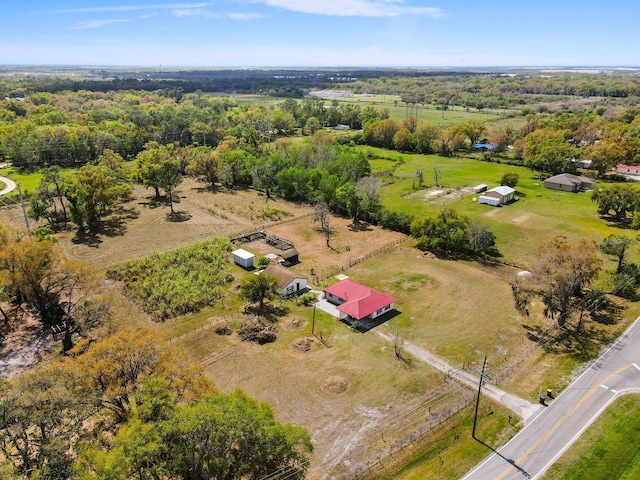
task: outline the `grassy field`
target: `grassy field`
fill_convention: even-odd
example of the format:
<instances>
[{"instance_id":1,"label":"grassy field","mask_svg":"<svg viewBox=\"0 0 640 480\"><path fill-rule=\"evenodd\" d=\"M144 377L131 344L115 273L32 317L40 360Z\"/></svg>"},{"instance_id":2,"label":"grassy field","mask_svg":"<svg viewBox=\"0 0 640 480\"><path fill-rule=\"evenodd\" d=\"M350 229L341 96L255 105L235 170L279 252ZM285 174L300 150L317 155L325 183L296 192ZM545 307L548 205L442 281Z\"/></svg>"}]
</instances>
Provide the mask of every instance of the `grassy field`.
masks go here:
<instances>
[{"instance_id":1,"label":"grassy field","mask_svg":"<svg viewBox=\"0 0 640 480\"><path fill-rule=\"evenodd\" d=\"M634 236L633 232L623 229L600 218L596 210L596 204L591 201L589 193L571 193L545 189L535 173L523 167L484 162L475 159L392 153L368 147L361 147L375 158L372 162L373 171L378 173L386 184L381 190L381 202L391 210L407 212L418 217L435 214L445 206L450 206L461 213L484 222L497 237L497 246L505 261L526 267L537 245L559 234L567 236L570 241L586 238L599 242L609 234ZM517 202L498 208L480 204L473 200L480 196L459 190L463 187L471 187L484 182L491 188L499 185L501 177L505 172L517 172L520 178L516 190ZM433 186L420 190L415 190L415 173L417 169L424 169L424 181L426 185L434 185L434 168L440 172L440 187Z\"/></svg>"},{"instance_id":2,"label":"grassy field","mask_svg":"<svg viewBox=\"0 0 640 480\"><path fill-rule=\"evenodd\" d=\"M567 452L552 466L544 477L549 480L571 480L575 479L606 480L612 479L627 480L640 478L640 444L638 440L640 436L640 395L628 395L618 399L596 420Z\"/></svg>"},{"instance_id":3,"label":"grassy field","mask_svg":"<svg viewBox=\"0 0 640 480\"><path fill-rule=\"evenodd\" d=\"M443 113L432 106L419 106L416 108L411 106L411 114L417 116L421 122L429 122L438 124L444 128L470 120L481 120L492 126L500 126L509 125L515 128L522 123L522 118L514 111L493 111L495 112L470 110L462 107L452 106ZM409 115L409 110L397 95L356 95L351 98L337 98L338 103L348 103L361 107L372 106L379 110L388 109L390 118L400 122ZM266 96L244 94L246 95L231 95L239 103L254 103L268 108L277 106L283 99ZM330 106L332 99L325 99L325 104Z\"/></svg>"}]
</instances>

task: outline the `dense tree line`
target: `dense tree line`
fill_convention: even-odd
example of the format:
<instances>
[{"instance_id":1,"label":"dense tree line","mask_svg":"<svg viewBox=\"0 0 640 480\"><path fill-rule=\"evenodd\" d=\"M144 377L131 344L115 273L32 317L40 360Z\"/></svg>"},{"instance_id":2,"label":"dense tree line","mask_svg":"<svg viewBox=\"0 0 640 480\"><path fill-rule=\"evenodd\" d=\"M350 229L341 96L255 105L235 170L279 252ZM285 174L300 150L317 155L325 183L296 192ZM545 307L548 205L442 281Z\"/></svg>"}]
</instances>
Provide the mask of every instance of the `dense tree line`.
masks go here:
<instances>
[{"instance_id":1,"label":"dense tree line","mask_svg":"<svg viewBox=\"0 0 640 480\"><path fill-rule=\"evenodd\" d=\"M640 95L640 83L636 77L629 75L604 75L569 73L542 75L535 72L515 72L511 74L502 74L494 72L459 73L445 72L408 72L403 75L384 74L373 78L361 78L354 82L345 83L340 87L349 89L357 93L372 93L392 95L401 95L402 101L411 105L426 105L439 108L453 105L478 109L490 108L494 109L517 108L530 104L565 101L573 97L594 97L627 98L633 100Z\"/></svg>"}]
</instances>

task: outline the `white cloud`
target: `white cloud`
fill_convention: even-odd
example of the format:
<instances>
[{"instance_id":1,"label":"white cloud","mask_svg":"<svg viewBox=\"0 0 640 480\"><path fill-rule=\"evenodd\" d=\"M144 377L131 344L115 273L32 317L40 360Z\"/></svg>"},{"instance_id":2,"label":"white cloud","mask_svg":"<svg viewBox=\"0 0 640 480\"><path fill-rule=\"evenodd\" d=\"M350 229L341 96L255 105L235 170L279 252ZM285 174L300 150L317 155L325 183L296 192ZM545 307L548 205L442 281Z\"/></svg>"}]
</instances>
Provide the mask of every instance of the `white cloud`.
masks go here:
<instances>
[{"instance_id":1,"label":"white cloud","mask_svg":"<svg viewBox=\"0 0 640 480\"><path fill-rule=\"evenodd\" d=\"M140 5L109 6L107 7L87 7L71 9L65 9L43 12L41 13L79 13L102 12L124 12L144 10L171 9L179 9L202 8L212 5L209 3L200 2L202 3L188 4L162 4Z\"/></svg>"},{"instance_id":2,"label":"white cloud","mask_svg":"<svg viewBox=\"0 0 640 480\"><path fill-rule=\"evenodd\" d=\"M226 16L231 19L238 20L248 20L253 19L260 18L264 17L260 14L248 13L237 13L229 12L231 13L226 13Z\"/></svg>"},{"instance_id":3,"label":"white cloud","mask_svg":"<svg viewBox=\"0 0 640 480\"><path fill-rule=\"evenodd\" d=\"M249 20L263 17L260 14L232 12L214 12L204 9L197 8L193 9L174 9L172 13L178 17L197 16L209 19L211 18L218 19L227 18L235 20Z\"/></svg>"},{"instance_id":4,"label":"white cloud","mask_svg":"<svg viewBox=\"0 0 640 480\"><path fill-rule=\"evenodd\" d=\"M404 0L326 0L322 1L314 0L249 0L253 3L260 3L268 6L296 12L319 15L332 16L390 17L405 15L421 15L430 17L435 19L443 17L445 13L443 9L434 7L416 7L407 5Z\"/></svg>"},{"instance_id":5,"label":"white cloud","mask_svg":"<svg viewBox=\"0 0 640 480\"><path fill-rule=\"evenodd\" d=\"M112 24L117 23L124 23L132 20L126 19L109 19L107 20L96 20L78 23L73 27L71 28L76 29L87 29L98 28Z\"/></svg>"}]
</instances>

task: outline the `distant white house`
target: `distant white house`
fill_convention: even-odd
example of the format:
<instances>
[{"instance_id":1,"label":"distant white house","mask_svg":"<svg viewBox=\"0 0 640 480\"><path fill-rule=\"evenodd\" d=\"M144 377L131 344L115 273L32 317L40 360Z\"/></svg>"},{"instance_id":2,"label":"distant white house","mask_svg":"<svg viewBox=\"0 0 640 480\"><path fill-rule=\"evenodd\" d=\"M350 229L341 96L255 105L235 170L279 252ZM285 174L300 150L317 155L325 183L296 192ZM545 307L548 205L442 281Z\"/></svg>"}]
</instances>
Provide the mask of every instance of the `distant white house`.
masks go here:
<instances>
[{"instance_id":1,"label":"distant white house","mask_svg":"<svg viewBox=\"0 0 640 480\"><path fill-rule=\"evenodd\" d=\"M234 263L244 268L248 269L254 267L254 262L255 254L254 254L243 249L238 249L232 252L233 258Z\"/></svg>"},{"instance_id":2,"label":"distant white house","mask_svg":"<svg viewBox=\"0 0 640 480\"><path fill-rule=\"evenodd\" d=\"M479 198L479 204L486 204L496 206L510 203L510 202L514 201L515 194L515 190L513 188L506 186L498 186L500 187L495 187L487 191L481 196Z\"/></svg>"},{"instance_id":3,"label":"distant white house","mask_svg":"<svg viewBox=\"0 0 640 480\"><path fill-rule=\"evenodd\" d=\"M640 175L640 166L628 165L623 164L619 164L617 165L616 166L616 172L621 174L636 175Z\"/></svg>"}]
</instances>

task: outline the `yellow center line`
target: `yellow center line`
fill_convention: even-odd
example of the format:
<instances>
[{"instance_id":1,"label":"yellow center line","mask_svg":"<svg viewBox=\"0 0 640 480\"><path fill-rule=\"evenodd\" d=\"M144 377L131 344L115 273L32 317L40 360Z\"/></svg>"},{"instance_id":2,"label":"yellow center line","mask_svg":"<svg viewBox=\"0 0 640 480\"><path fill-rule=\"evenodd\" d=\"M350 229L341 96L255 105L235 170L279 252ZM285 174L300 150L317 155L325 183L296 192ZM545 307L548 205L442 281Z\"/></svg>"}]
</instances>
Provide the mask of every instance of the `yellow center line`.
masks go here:
<instances>
[{"instance_id":1,"label":"yellow center line","mask_svg":"<svg viewBox=\"0 0 640 480\"><path fill-rule=\"evenodd\" d=\"M533 445L499 476L495 480L501 480L514 469L517 464L518 464L528 456L536 449L566 421L567 419L605 383L610 379L632 366L634 364L629 364L615 371L607 376L602 382L595 386L577 402L575 406L568 412L552 427L548 430L546 434Z\"/></svg>"}]
</instances>

